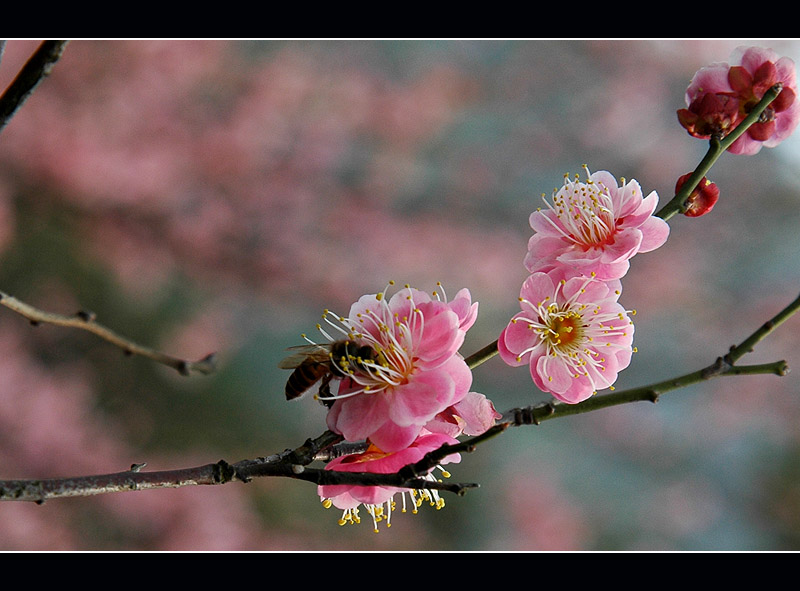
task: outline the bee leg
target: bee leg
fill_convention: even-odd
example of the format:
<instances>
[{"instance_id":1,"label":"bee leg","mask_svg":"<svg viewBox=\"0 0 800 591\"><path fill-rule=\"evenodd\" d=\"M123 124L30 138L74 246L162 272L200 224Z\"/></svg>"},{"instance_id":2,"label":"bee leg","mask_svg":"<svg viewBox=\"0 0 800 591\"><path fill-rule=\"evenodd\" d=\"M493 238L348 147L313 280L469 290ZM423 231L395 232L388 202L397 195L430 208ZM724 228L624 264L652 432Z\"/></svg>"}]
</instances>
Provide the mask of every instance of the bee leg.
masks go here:
<instances>
[{"instance_id":1,"label":"bee leg","mask_svg":"<svg viewBox=\"0 0 800 591\"><path fill-rule=\"evenodd\" d=\"M317 400L326 407L329 408L333 405L333 400L330 399L332 395L330 389L330 383L333 378L333 374L328 374L322 379L317 395Z\"/></svg>"}]
</instances>

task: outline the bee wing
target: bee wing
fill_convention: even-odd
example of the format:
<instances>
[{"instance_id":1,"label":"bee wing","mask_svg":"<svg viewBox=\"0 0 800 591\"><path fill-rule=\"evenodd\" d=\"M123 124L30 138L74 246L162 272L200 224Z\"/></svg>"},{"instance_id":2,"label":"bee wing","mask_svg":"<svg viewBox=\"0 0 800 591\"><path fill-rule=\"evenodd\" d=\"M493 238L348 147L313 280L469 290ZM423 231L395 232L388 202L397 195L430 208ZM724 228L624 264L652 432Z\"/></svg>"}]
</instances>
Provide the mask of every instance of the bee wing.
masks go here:
<instances>
[{"instance_id":1,"label":"bee wing","mask_svg":"<svg viewBox=\"0 0 800 591\"><path fill-rule=\"evenodd\" d=\"M294 352L282 360L278 363L278 367L282 369L294 369L309 358L319 361L324 361L328 359L328 349L320 345L309 344L290 347L287 349Z\"/></svg>"}]
</instances>

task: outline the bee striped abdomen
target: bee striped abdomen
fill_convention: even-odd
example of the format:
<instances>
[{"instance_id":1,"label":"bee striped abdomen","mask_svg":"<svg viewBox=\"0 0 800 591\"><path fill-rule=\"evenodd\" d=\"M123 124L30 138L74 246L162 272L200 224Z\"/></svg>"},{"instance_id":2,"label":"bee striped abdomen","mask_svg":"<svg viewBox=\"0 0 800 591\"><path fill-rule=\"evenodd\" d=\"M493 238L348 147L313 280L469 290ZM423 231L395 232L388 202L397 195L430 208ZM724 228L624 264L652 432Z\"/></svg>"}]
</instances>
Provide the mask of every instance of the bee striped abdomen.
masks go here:
<instances>
[{"instance_id":1,"label":"bee striped abdomen","mask_svg":"<svg viewBox=\"0 0 800 591\"><path fill-rule=\"evenodd\" d=\"M291 400L300 396L317 382L321 379L330 374L330 363L316 361L312 359L307 359L295 368L287 381L285 389L286 399Z\"/></svg>"}]
</instances>

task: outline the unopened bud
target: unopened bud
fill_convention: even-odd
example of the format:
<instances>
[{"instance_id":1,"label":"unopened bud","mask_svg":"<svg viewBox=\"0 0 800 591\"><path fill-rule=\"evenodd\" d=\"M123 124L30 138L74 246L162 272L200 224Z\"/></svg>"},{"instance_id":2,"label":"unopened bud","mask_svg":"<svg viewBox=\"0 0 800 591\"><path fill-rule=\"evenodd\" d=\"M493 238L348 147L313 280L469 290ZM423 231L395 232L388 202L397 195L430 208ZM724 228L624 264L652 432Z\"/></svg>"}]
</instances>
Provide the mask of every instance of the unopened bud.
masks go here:
<instances>
[{"instance_id":1,"label":"unopened bud","mask_svg":"<svg viewBox=\"0 0 800 591\"><path fill-rule=\"evenodd\" d=\"M720 191L716 184L703 177L696 187L688 197L686 202L687 208L683 215L690 217L698 217L710 212L718 200ZM675 190L677 194L681 188L690 177L692 173L687 173L679 178L677 182Z\"/></svg>"}]
</instances>

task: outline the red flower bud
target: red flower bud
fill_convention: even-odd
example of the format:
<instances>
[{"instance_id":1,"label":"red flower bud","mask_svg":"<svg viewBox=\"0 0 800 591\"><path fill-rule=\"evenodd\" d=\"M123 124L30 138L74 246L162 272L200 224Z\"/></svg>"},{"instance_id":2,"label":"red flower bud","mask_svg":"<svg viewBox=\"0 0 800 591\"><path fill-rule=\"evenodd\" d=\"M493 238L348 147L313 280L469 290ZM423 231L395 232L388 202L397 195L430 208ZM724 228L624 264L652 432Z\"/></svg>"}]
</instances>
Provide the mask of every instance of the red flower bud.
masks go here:
<instances>
[{"instance_id":1,"label":"red flower bud","mask_svg":"<svg viewBox=\"0 0 800 591\"><path fill-rule=\"evenodd\" d=\"M687 208L683 215L690 217L699 217L711 211L718 199L720 191L716 184L703 177L696 188L692 191L687 200ZM679 178L677 182L675 192L678 193L681 188L690 177L692 173L687 173Z\"/></svg>"}]
</instances>

